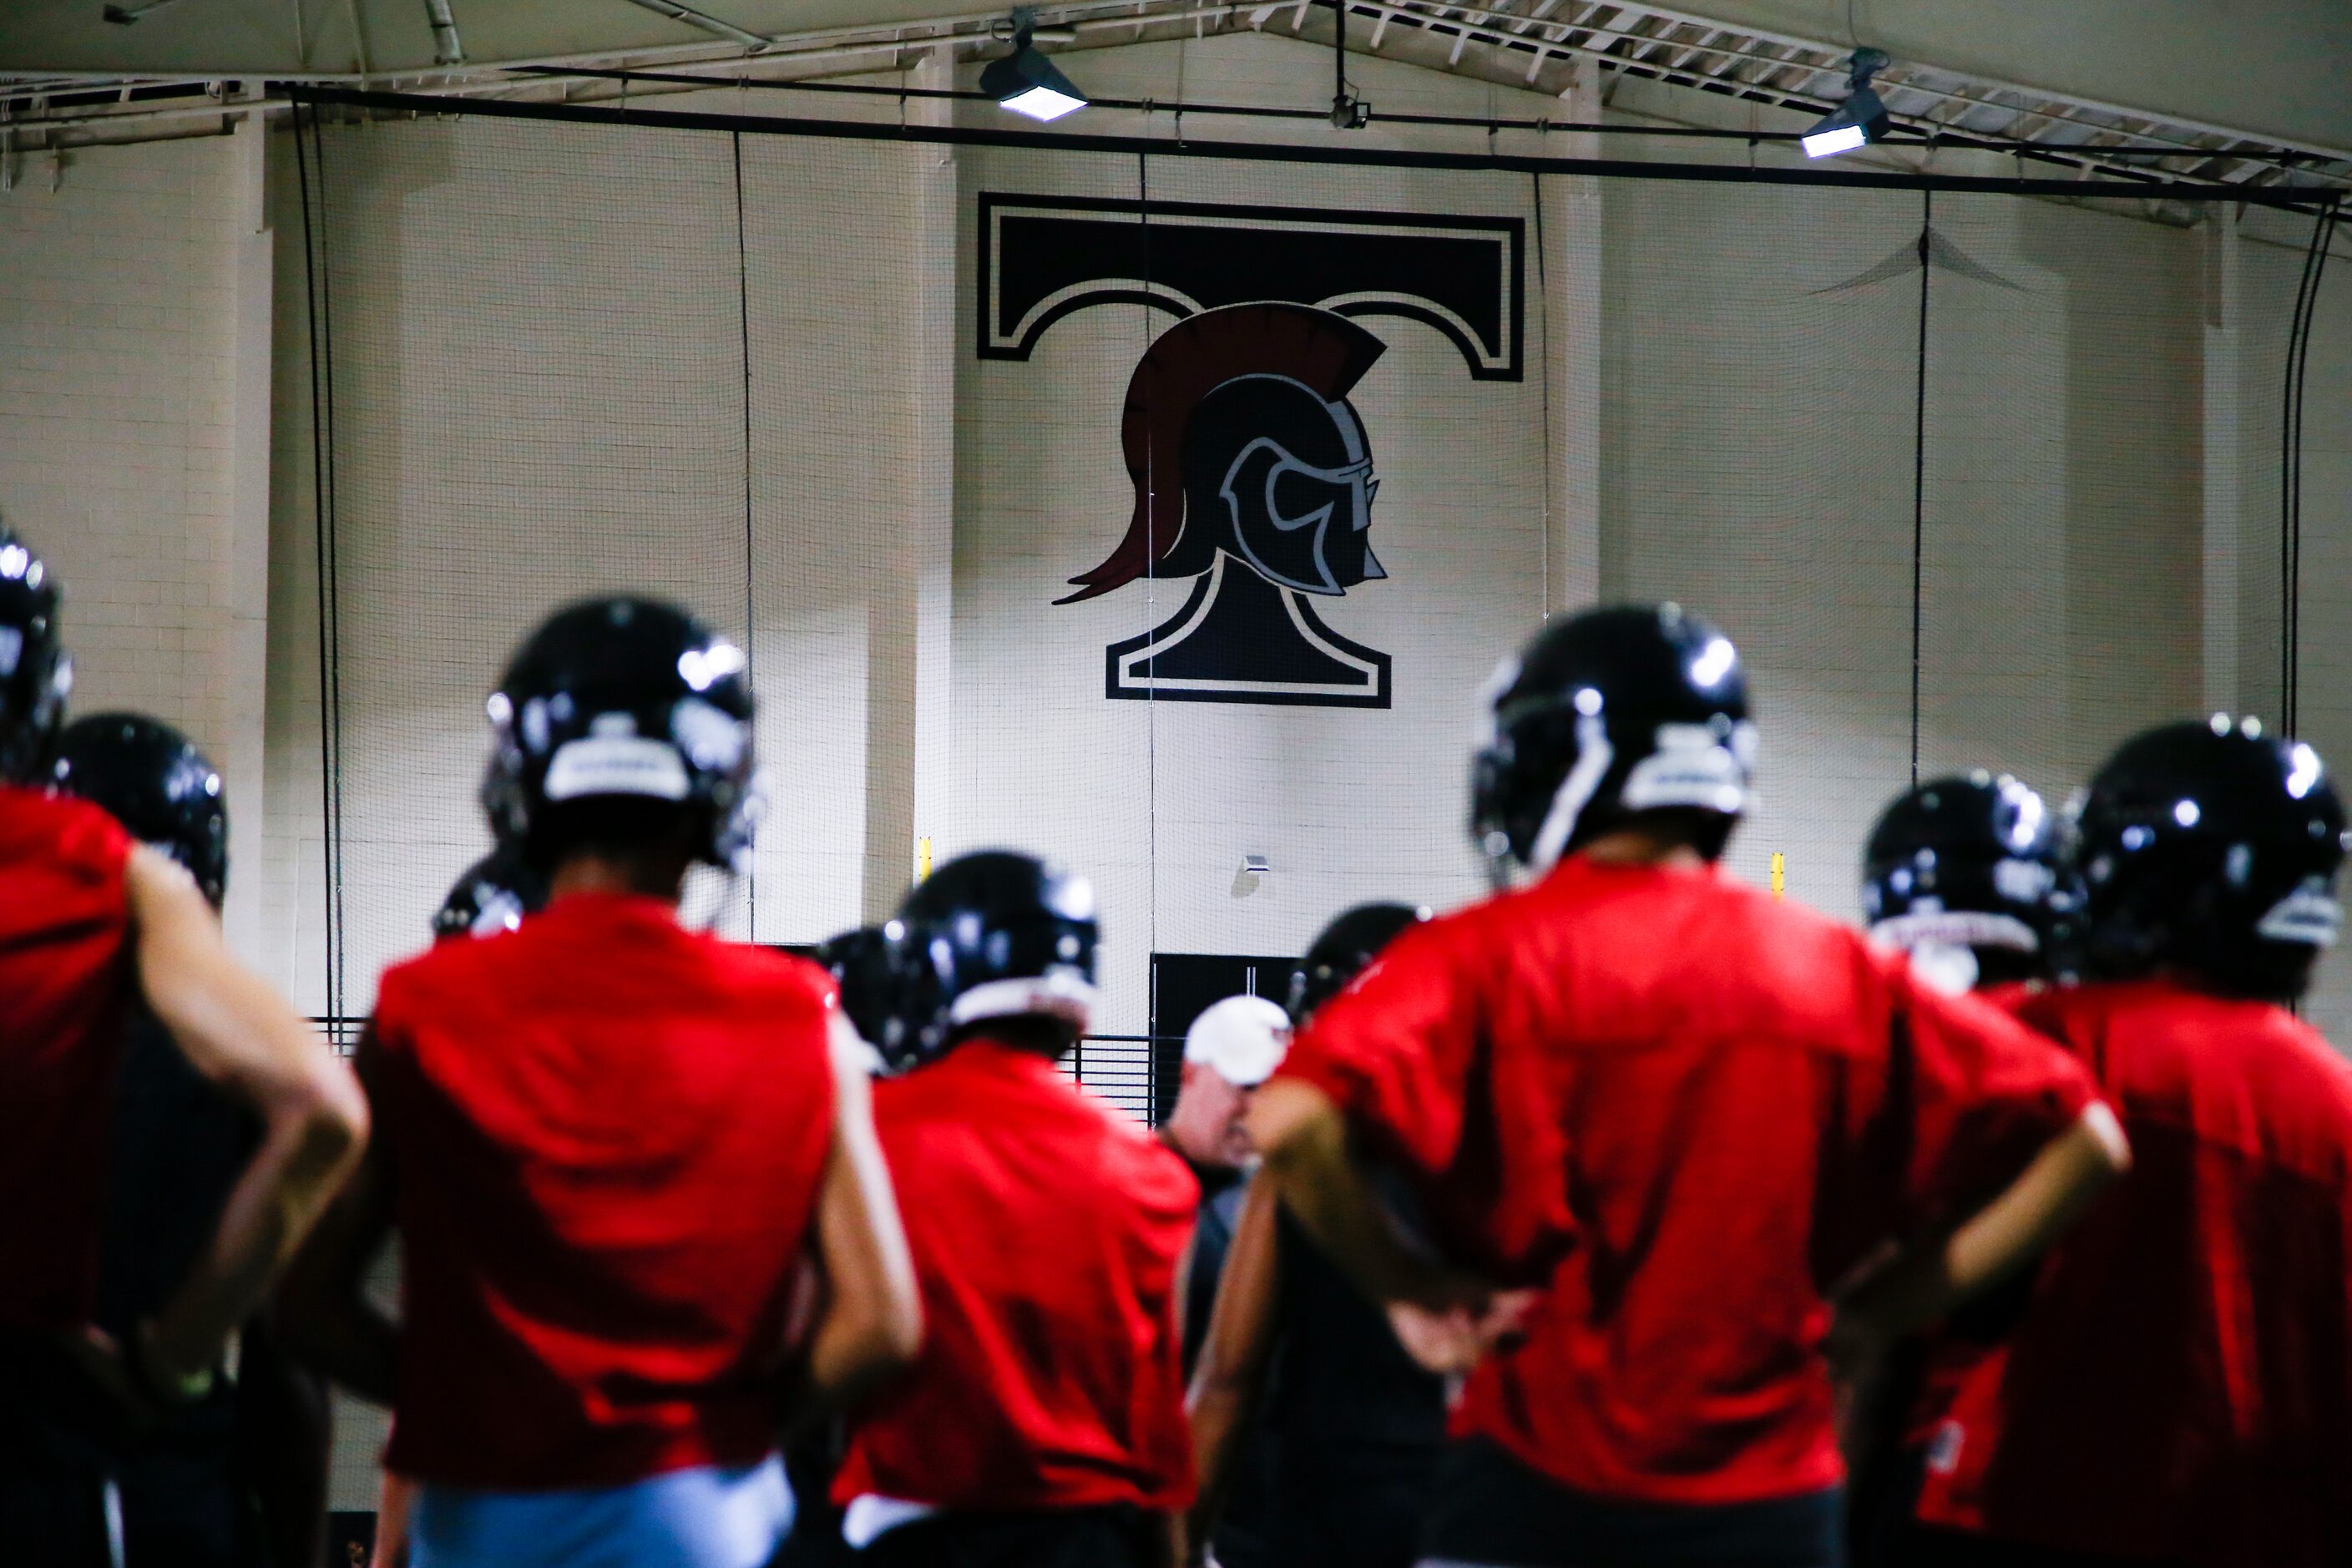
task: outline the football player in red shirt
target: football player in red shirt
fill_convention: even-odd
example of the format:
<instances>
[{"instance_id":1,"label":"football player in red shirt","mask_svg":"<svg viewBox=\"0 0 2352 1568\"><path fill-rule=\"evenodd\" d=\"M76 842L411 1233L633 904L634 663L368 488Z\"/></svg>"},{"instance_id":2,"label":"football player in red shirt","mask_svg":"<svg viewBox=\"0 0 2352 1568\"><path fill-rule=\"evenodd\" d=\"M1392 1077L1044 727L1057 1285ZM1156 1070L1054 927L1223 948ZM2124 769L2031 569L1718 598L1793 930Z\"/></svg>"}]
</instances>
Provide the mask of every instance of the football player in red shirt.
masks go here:
<instances>
[{"instance_id":1,"label":"football player in red shirt","mask_svg":"<svg viewBox=\"0 0 2352 1568\"><path fill-rule=\"evenodd\" d=\"M1430 1560L1484 1564L1830 1564L1842 1557L1838 1457L1824 1346L1840 1286L1893 1237L1906 1247L1839 1306L1859 1331L1913 1330L2025 1262L2126 1163L2121 1140L2081 1066L1988 1005L1939 994L1858 932L1731 881L1713 866L1747 801L1756 742L1737 651L1716 628L1672 605L1599 609L1555 623L1499 672L1474 783L1474 830L1490 858L1532 879L1481 904L1409 931L1312 1022L1252 1113L1269 1171L1305 1228L1395 1314L1425 1362L1470 1369L1441 1467L1423 1549ZM1365 1159L1399 1164L1422 1184L1441 1263L1404 1247L1373 1200ZM1475 1358L1496 1327L1481 1310L1492 1283L1531 1290L1511 1338Z\"/></svg>"},{"instance_id":2,"label":"football player in red shirt","mask_svg":"<svg viewBox=\"0 0 2352 1568\"><path fill-rule=\"evenodd\" d=\"M58 637L58 585L15 533L0 528L0 1561L68 1564L108 1561L110 1506L95 1438L110 1403L150 1409L194 1404L208 1394L232 1333L253 1315L286 1259L346 1174L365 1135L366 1110L349 1072L285 1004L228 953L213 908L189 871L87 801L38 792L71 676ZM192 1067L258 1119L258 1136L184 1273L119 1337L93 1327L114 1079L131 1005L142 1000Z\"/></svg>"},{"instance_id":3,"label":"football player in red shirt","mask_svg":"<svg viewBox=\"0 0 2352 1568\"><path fill-rule=\"evenodd\" d=\"M986 851L950 860L910 893L890 930L900 954L908 1031L901 1075L876 1086L876 1122L904 1201L929 1329L917 1365L856 1419L833 1495L845 1507L844 1535L865 1568L1123 1568L1164 1562L1192 1487L1180 1365L1181 1277L1199 1189L1181 1161L1141 1126L1076 1086L1061 1063L1093 1017L1097 917L1090 886L1024 855Z\"/></svg>"},{"instance_id":4,"label":"football player in red shirt","mask_svg":"<svg viewBox=\"0 0 2352 1568\"><path fill-rule=\"evenodd\" d=\"M113 1462L127 1562L168 1561L184 1568L235 1568L263 1560L307 1563L323 1552L328 1458L325 1390L281 1354L273 1327L257 1316L239 1330L234 1384L225 1379L208 1396L165 1412L117 1444ZM224 1201L252 1155L258 1131L248 1110L205 1082L143 1005L132 1008L117 1079L96 1321L110 1334L125 1337L178 1286L217 1223ZM97 804L136 838L186 868L217 914L225 897L229 832L219 773L184 735L148 716L113 711L75 721L59 734L47 775L53 790Z\"/></svg>"},{"instance_id":5,"label":"football player in red shirt","mask_svg":"<svg viewBox=\"0 0 2352 1568\"><path fill-rule=\"evenodd\" d=\"M2084 984L2024 998L2018 1016L2071 1047L2119 1110L2137 1153L2134 1176L2052 1253L2010 1342L1970 1363L1929 1447L1917 1516L1927 1527L1902 1560L1927 1564L2168 1564L2215 1568L2316 1568L2352 1552L2352 1069L2289 1009L2342 922L2335 889L2344 854L2345 812L2314 751L2221 717L2153 730L2125 744L2095 776L2080 812L2076 854L2085 887Z\"/></svg>"},{"instance_id":6,"label":"football player in red shirt","mask_svg":"<svg viewBox=\"0 0 2352 1568\"><path fill-rule=\"evenodd\" d=\"M494 750L483 792L494 833L549 872L550 902L513 931L439 945L384 975L362 1058L383 1138L289 1279L288 1319L331 1375L395 1411L387 1468L419 1483L409 1530L418 1562L500 1568L656 1562L689 1568L757 1568L781 1544L793 1508L774 1442L789 1378L819 1404L848 1399L909 1358L920 1333L917 1300L886 1173L872 1137L866 1079L828 978L804 961L684 929L676 908L692 865L735 866L755 818L751 697L741 652L672 605L614 596L560 610L522 645L489 702ZM366 1301L361 1285L371 1256L395 1226L403 1247L403 1312L397 1328ZM819 1304L804 1335L793 1321L812 1294Z\"/></svg>"},{"instance_id":7,"label":"football player in red shirt","mask_svg":"<svg viewBox=\"0 0 2352 1568\"><path fill-rule=\"evenodd\" d=\"M1899 795L1882 813L1864 845L1860 896L1872 937L1907 954L1921 979L1954 994L1974 990L2004 1007L2073 969L2072 937L2080 914L2080 887L2061 846L2058 826L2037 792L2013 777L1979 771L1928 781ZM1849 1462L1849 1541L1857 1564L1899 1563L1925 1461L1925 1441L1962 1367L2011 1328L2032 1280L2024 1274L1967 1306L1932 1335L1911 1336L1843 1367L1843 1445Z\"/></svg>"}]
</instances>

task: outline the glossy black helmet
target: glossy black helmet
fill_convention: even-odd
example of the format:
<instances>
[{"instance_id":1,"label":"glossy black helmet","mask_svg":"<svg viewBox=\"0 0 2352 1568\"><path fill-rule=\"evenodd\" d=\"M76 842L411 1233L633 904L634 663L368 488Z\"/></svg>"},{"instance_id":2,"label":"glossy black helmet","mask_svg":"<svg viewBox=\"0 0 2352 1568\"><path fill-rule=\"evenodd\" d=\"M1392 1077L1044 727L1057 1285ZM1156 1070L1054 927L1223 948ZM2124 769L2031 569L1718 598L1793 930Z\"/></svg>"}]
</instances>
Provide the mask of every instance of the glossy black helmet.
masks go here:
<instances>
[{"instance_id":1,"label":"glossy black helmet","mask_svg":"<svg viewBox=\"0 0 2352 1568\"><path fill-rule=\"evenodd\" d=\"M38 777L58 730L72 684L72 662L59 641L58 614L61 597L58 584L45 563L9 528L0 524L0 782L30 783Z\"/></svg>"},{"instance_id":2,"label":"glossy black helmet","mask_svg":"<svg viewBox=\"0 0 2352 1568\"><path fill-rule=\"evenodd\" d=\"M973 1026L991 1019L1031 1016L1057 1018L1081 1036L1090 1028L1098 1001L1095 980L1098 928L1094 891L1086 879L1015 851L982 851L951 859L909 892L894 921L892 938L901 948L910 1060L928 1060Z\"/></svg>"},{"instance_id":3,"label":"glossy black helmet","mask_svg":"<svg viewBox=\"0 0 2352 1568\"><path fill-rule=\"evenodd\" d=\"M1539 873L1588 840L1643 813L1673 808L1720 817L1727 826L1748 807L1757 746L1739 658L1732 643L1704 618L1669 604L1596 608L1550 625L1496 671L1486 690L1487 736L1473 758L1472 835L1498 879L1511 864Z\"/></svg>"},{"instance_id":4,"label":"glossy black helmet","mask_svg":"<svg viewBox=\"0 0 2352 1568\"><path fill-rule=\"evenodd\" d=\"M2060 968L2062 948L2080 902L2056 821L2036 792L2010 775L1979 771L1927 781L1897 796L1881 815L1864 847L1861 894L1864 913L1874 936L1914 954L1958 988L2047 976Z\"/></svg>"},{"instance_id":5,"label":"glossy black helmet","mask_svg":"<svg viewBox=\"0 0 2352 1568\"><path fill-rule=\"evenodd\" d=\"M819 944L812 956L835 981L844 1016L889 1071L901 1071L912 1064L910 1031L900 1004L905 986L898 968L902 950L882 926L866 926L842 932Z\"/></svg>"},{"instance_id":6,"label":"glossy black helmet","mask_svg":"<svg viewBox=\"0 0 2352 1568\"><path fill-rule=\"evenodd\" d=\"M1352 981L1391 942L1411 926L1432 918L1429 909L1391 902L1372 902L1353 907L1332 920L1309 945L1293 976L1287 997L1287 1013L1294 1026L1301 1024Z\"/></svg>"},{"instance_id":7,"label":"glossy black helmet","mask_svg":"<svg viewBox=\"0 0 2352 1568\"><path fill-rule=\"evenodd\" d=\"M2345 809L2313 748L2263 735L2258 721L2216 714L2210 721L2168 724L2128 741L2097 771L2078 808L2077 853L2085 891L2086 956L2095 973L2122 979L2169 968L2226 994L2284 1001L2303 994L2318 952L2333 944L2342 921L2336 883L2346 852Z\"/></svg>"},{"instance_id":8,"label":"glossy black helmet","mask_svg":"<svg viewBox=\"0 0 2352 1568\"><path fill-rule=\"evenodd\" d=\"M187 738L173 727L140 713L107 712L76 721L58 732L48 771L57 790L93 802L111 815L133 837L166 854L188 870L215 910L223 904L227 868L227 825L221 774Z\"/></svg>"},{"instance_id":9,"label":"glossy black helmet","mask_svg":"<svg viewBox=\"0 0 2352 1568\"><path fill-rule=\"evenodd\" d=\"M757 819L751 698L743 652L684 611L665 603L628 595L585 600L557 612L522 644L488 704L494 747L480 796L496 837L522 845L534 864L548 863L541 831L550 808L589 798L626 797L677 803L697 821L698 858L734 870L748 851Z\"/></svg>"},{"instance_id":10,"label":"glossy black helmet","mask_svg":"<svg viewBox=\"0 0 2352 1568\"><path fill-rule=\"evenodd\" d=\"M451 887L432 923L435 940L486 936L518 929L525 917L543 908L549 894L545 879L527 860L518 846L504 843L467 868Z\"/></svg>"}]
</instances>

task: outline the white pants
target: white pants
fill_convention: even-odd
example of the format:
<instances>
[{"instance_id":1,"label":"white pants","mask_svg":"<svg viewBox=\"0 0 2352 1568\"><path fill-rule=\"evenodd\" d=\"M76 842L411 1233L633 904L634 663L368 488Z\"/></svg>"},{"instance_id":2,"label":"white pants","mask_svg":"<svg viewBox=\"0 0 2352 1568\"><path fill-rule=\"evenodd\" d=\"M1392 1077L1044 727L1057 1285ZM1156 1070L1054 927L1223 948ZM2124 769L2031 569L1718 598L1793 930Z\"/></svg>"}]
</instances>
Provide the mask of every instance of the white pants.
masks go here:
<instances>
[{"instance_id":1,"label":"white pants","mask_svg":"<svg viewBox=\"0 0 2352 1568\"><path fill-rule=\"evenodd\" d=\"M760 1465L735 1468L700 1467L668 1472L622 1486L548 1492L499 1492L426 1484L420 1489L412 1519L412 1568L763 1568L789 1532L795 1510L781 1459L773 1455Z\"/></svg>"}]
</instances>

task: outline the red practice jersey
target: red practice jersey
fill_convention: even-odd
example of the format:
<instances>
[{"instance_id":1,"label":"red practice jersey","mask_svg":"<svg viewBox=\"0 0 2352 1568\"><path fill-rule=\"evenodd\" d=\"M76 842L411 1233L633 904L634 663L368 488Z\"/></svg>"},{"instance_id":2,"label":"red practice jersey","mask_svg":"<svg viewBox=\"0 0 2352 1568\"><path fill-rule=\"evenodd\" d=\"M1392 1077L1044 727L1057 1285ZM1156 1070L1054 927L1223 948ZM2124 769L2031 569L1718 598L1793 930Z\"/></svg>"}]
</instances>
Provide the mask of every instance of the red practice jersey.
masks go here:
<instances>
[{"instance_id":1,"label":"red practice jersey","mask_svg":"<svg viewBox=\"0 0 2352 1568\"><path fill-rule=\"evenodd\" d=\"M86 1321L93 1306L112 1086L135 983L125 877L131 841L103 810L83 802L0 785L0 1329L56 1331Z\"/></svg>"},{"instance_id":2,"label":"red practice jersey","mask_svg":"<svg viewBox=\"0 0 2352 1568\"><path fill-rule=\"evenodd\" d=\"M1882 1239L1962 1213L1994 1192L2095 1100L2088 1076L2066 1055L1979 1001L1940 996L1915 980L1906 961L1830 921L1706 870L1606 866L1572 857L1539 883L1409 931L1305 1030L1281 1071L1318 1086L1426 1188L1435 1233L1455 1255L1500 1278L1542 1284L1524 1342L1488 1357L1471 1376L1454 1418L1455 1434L1484 1436L1563 1486L1605 1500L1702 1505L1758 1501L1821 1490L1842 1479L1822 1343L1831 1315L1824 1298Z\"/></svg>"},{"instance_id":3,"label":"red practice jersey","mask_svg":"<svg viewBox=\"0 0 2352 1568\"><path fill-rule=\"evenodd\" d=\"M388 1467L425 1481L507 1490L616 1485L687 1465L753 1463L771 1450L788 1300L813 1221L833 1131L829 980L803 961L685 931L659 900L585 893L562 898L514 932L439 946L383 976L374 1024L379 1136L391 1156L404 1258L401 1375Z\"/></svg>"},{"instance_id":4,"label":"red practice jersey","mask_svg":"<svg viewBox=\"0 0 2352 1568\"><path fill-rule=\"evenodd\" d=\"M1931 1445L1920 1518L2016 1542L2129 1558L2281 1568L2346 1562L2352 1533L2352 1068L2284 1009L2148 981L2043 993L2020 1001L2021 1016L2078 1051L2118 1110L2133 1145L2135 1169L2053 1252L2014 1337L1971 1363Z\"/></svg>"},{"instance_id":5,"label":"red practice jersey","mask_svg":"<svg viewBox=\"0 0 2352 1568\"><path fill-rule=\"evenodd\" d=\"M926 1327L920 1360L857 1420L834 1489L838 1501L870 1493L955 1510L1027 1510L1126 1503L1158 1510L1188 1505L1193 1486L1175 1318L1176 1288L1194 1218L1199 1186L1181 1161L1140 1127L1070 1083L1055 1064L1037 1054L971 1038L932 1065L876 1086L875 1111L921 1285Z\"/></svg>"}]
</instances>

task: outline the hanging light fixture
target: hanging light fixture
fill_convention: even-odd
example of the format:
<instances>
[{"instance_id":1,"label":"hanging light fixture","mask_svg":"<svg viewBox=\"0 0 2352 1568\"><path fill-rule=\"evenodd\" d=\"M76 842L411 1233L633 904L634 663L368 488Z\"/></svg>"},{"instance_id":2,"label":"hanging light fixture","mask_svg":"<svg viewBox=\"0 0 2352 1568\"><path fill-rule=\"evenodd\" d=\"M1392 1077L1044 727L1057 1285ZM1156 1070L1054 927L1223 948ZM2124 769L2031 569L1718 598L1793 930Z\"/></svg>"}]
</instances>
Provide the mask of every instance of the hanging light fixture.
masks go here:
<instances>
[{"instance_id":1,"label":"hanging light fixture","mask_svg":"<svg viewBox=\"0 0 2352 1568\"><path fill-rule=\"evenodd\" d=\"M1802 146L1807 157L1815 158L1853 151L1883 137L1891 127L1891 118L1884 101L1870 84L1873 76L1890 63L1888 55L1875 48L1856 49L1850 65L1847 100L1803 135Z\"/></svg>"},{"instance_id":2,"label":"hanging light fixture","mask_svg":"<svg viewBox=\"0 0 2352 1568\"><path fill-rule=\"evenodd\" d=\"M1033 27L1024 14L1016 18L1013 53L988 64L980 76L980 89L996 98L1001 107L1041 121L1051 121L1088 105L1087 96L1034 46Z\"/></svg>"}]
</instances>

